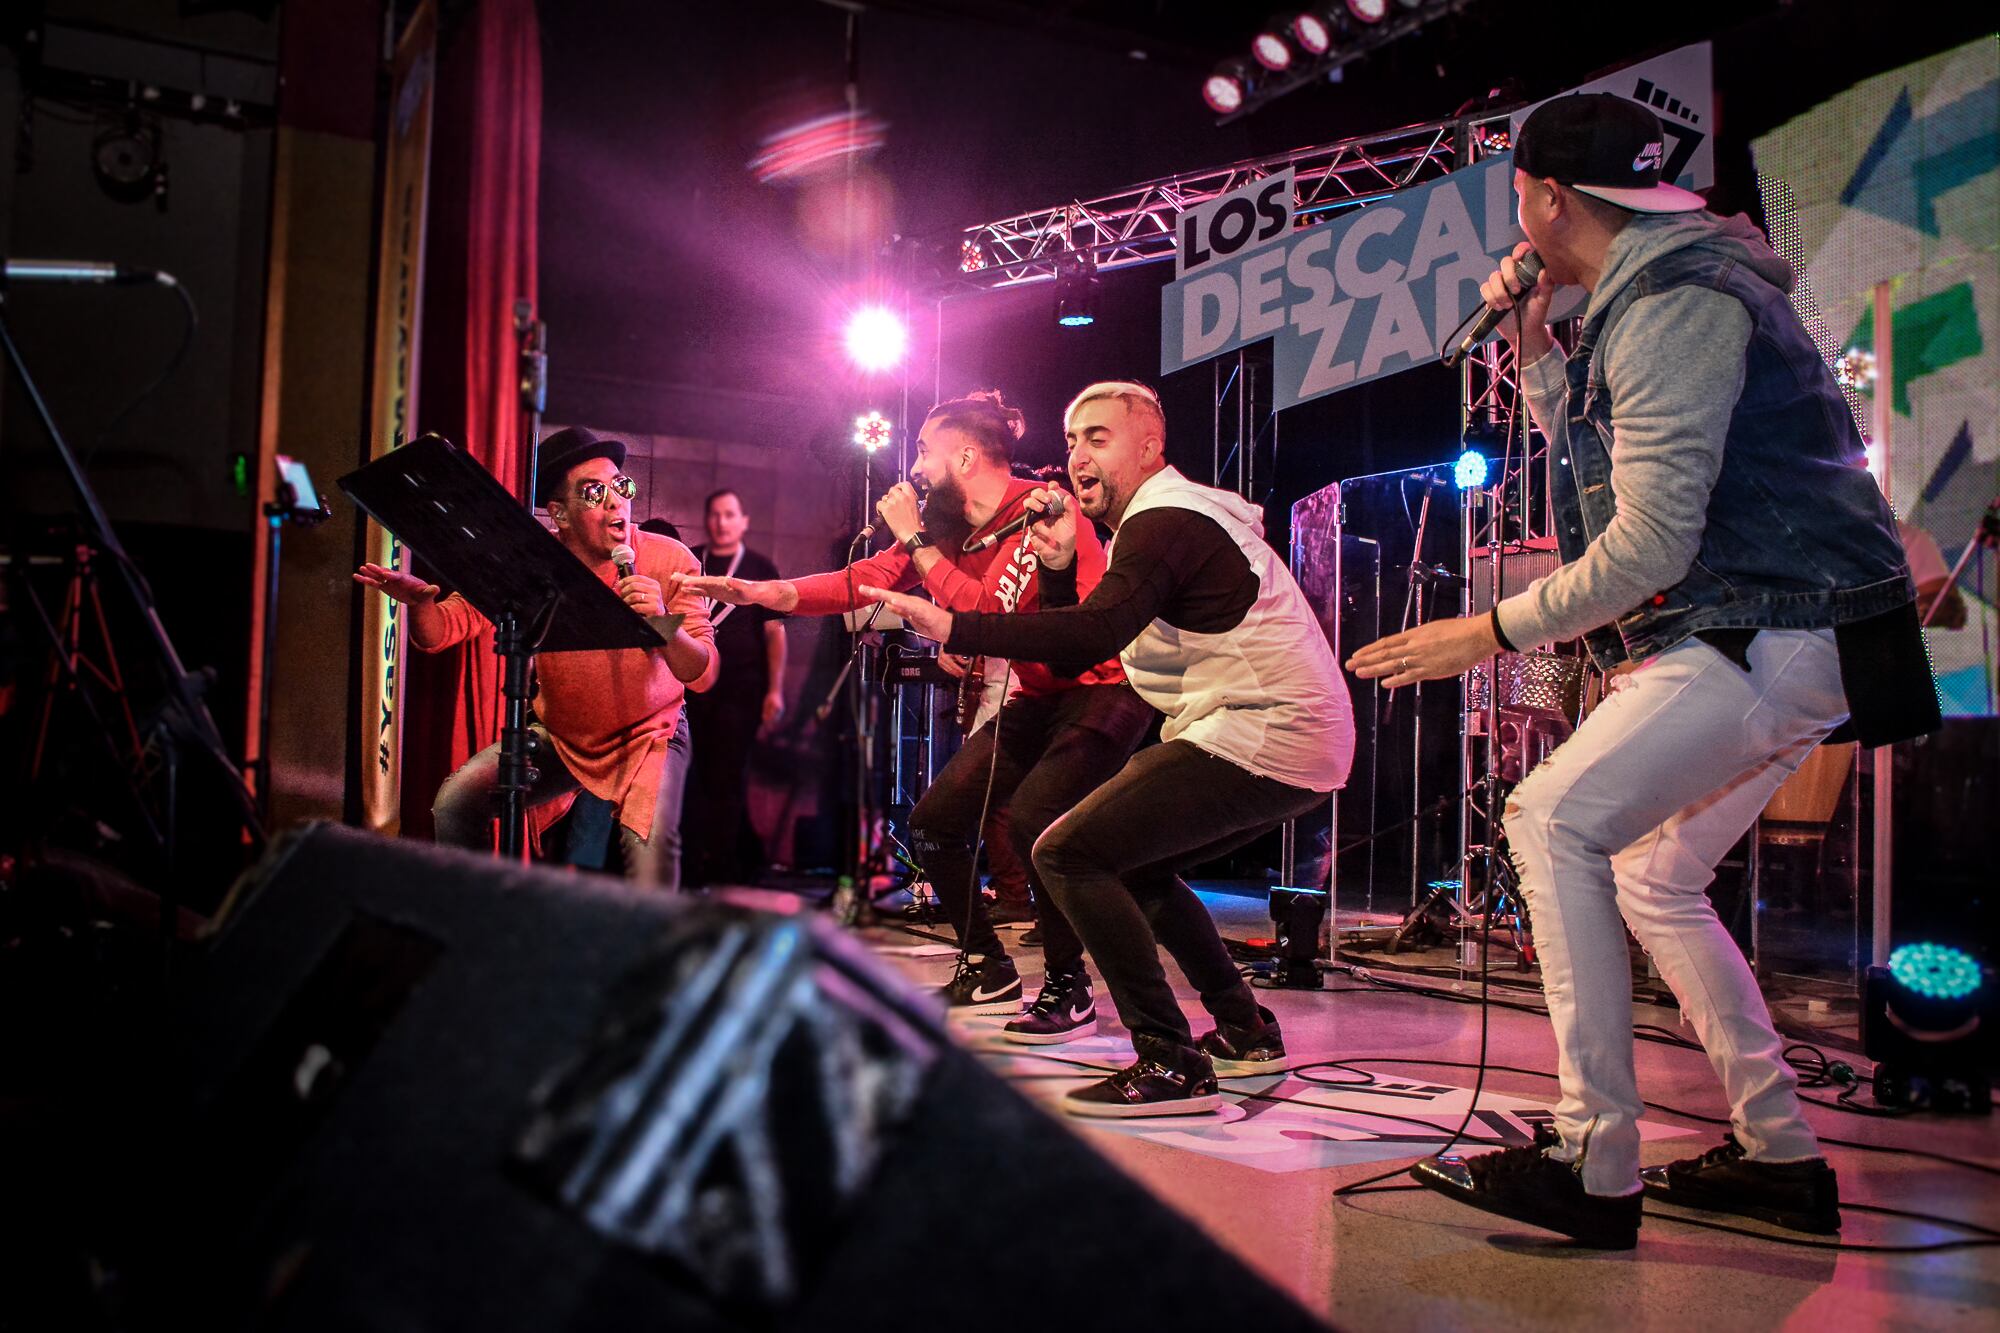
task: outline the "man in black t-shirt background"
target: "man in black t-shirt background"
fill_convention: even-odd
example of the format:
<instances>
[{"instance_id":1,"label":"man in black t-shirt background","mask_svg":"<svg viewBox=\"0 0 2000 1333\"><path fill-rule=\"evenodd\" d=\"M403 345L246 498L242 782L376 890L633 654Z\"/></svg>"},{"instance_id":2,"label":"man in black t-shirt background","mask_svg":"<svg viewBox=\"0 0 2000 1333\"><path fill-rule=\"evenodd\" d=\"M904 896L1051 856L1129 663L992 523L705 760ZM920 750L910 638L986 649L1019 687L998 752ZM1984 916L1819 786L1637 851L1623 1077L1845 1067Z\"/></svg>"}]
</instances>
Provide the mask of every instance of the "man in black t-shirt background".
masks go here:
<instances>
[{"instance_id":1,"label":"man in black t-shirt background","mask_svg":"<svg viewBox=\"0 0 2000 1333\"><path fill-rule=\"evenodd\" d=\"M714 606L711 614L722 662L719 679L709 692L689 699L694 755L683 826L687 884L756 883L764 869L764 848L747 812L751 752L760 734L778 722L785 711L783 688L787 644L783 616L760 606ZM750 519L736 490L723 488L707 496L703 521L709 541L693 549L704 574L762 581L780 578L774 562L743 544Z\"/></svg>"}]
</instances>

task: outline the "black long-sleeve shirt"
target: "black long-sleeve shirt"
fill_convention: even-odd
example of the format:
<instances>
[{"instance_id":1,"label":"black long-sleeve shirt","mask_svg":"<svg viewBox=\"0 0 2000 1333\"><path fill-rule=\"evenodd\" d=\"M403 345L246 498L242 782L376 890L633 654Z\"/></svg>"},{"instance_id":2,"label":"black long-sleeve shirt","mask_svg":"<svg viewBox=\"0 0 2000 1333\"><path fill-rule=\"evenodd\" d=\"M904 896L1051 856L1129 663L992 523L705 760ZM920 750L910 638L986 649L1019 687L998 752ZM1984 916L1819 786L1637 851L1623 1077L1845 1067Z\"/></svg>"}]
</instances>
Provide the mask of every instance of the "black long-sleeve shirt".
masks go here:
<instances>
[{"instance_id":1,"label":"black long-sleeve shirt","mask_svg":"<svg viewBox=\"0 0 2000 1333\"><path fill-rule=\"evenodd\" d=\"M1260 585L1241 549L1216 520L1189 508L1170 507L1147 510L1132 516L1119 528L1107 571L1088 599L1077 605L1074 564L1062 571L1040 569L1042 611L1017 614L957 613L946 648L953 652L1050 663L1057 674L1074 674L1118 653L1157 618L1188 632L1219 633L1237 628L1256 601Z\"/></svg>"}]
</instances>

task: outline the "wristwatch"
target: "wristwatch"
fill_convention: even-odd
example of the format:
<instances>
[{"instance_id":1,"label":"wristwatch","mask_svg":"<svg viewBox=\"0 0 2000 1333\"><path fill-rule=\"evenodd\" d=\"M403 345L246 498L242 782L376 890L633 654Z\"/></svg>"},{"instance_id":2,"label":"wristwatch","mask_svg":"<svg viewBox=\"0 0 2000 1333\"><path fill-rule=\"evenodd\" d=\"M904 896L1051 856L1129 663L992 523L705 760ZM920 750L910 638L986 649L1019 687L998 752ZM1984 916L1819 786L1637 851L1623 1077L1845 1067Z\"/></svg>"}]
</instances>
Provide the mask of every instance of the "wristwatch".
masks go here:
<instances>
[{"instance_id":1,"label":"wristwatch","mask_svg":"<svg viewBox=\"0 0 2000 1333\"><path fill-rule=\"evenodd\" d=\"M913 556L919 548L933 545L932 540L924 529L919 529L899 543L907 554Z\"/></svg>"}]
</instances>

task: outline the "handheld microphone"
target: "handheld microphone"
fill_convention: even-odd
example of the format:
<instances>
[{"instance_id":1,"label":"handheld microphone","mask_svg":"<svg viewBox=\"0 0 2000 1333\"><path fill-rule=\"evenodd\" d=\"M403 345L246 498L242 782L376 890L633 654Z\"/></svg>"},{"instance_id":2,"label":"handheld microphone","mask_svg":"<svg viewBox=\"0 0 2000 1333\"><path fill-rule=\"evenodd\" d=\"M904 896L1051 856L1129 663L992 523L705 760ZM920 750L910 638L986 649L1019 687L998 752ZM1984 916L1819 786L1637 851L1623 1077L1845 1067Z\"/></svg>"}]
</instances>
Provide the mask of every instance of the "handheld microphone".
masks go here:
<instances>
[{"instance_id":1,"label":"handheld microphone","mask_svg":"<svg viewBox=\"0 0 2000 1333\"><path fill-rule=\"evenodd\" d=\"M1475 346L1493 332L1511 309L1501 309L1488 304L1470 331L1458 345L1444 353L1442 361L1447 368L1456 367L1471 351ZM1537 253L1530 251L1516 261L1517 274L1524 287L1515 299L1517 303L1525 298L1535 288L1543 271L1543 262Z\"/></svg>"},{"instance_id":2,"label":"handheld microphone","mask_svg":"<svg viewBox=\"0 0 2000 1333\"><path fill-rule=\"evenodd\" d=\"M178 286L176 279L170 274L148 269L134 268L107 262L33 259L7 259L4 264L4 274L7 282L30 281L130 285L156 283L167 286Z\"/></svg>"},{"instance_id":3,"label":"handheld microphone","mask_svg":"<svg viewBox=\"0 0 2000 1333\"><path fill-rule=\"evenodd\" d=\"M619 579L631 577L634 572L636 553L630 545L621 544L612 551L612 559Z\"/></svg>"},{"instance_id":4,"label":"handheld microphone","mask_svg":"<svg viewBox=\"0 0 2000 1333\"><path fill-rule=\"evenodd\" d=\"M1047 508L1039 512L1026 510L994 532L978 539L968 539L962 548L964 553L973 553L988 549L1037 522L1059 520L1066 511L1066 503L1061 492L1051 490L1048 497Z\"/></svg>"}]
</instances>

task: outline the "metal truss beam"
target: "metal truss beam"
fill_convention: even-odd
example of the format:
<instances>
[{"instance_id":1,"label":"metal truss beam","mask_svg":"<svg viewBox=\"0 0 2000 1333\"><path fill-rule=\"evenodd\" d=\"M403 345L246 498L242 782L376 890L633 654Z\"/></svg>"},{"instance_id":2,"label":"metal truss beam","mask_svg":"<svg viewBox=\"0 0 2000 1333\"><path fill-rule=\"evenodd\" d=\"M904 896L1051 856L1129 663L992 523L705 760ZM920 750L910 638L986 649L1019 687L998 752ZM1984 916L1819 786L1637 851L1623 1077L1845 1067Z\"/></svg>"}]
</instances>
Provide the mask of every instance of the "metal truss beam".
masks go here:
<instances>
[{"instance_id":1,"label":"metal truss beam","mask_svg":"<svg viewBox=\"0 0 2000 1333\"><path fill-rule=\"evenodd\" d=\"M1070 202L958 229L941 238L937 296L1004 288L1056 279L1059 265L1091 264L1103 271L1168 260L1174 253L1176 214L1289 168L1295 172L1298 226L1310 225L1441 176L1480 151L1503 147L1509 109L1401 128L1156 179L1096 199Z\"/></svg>"}]
</instances>

